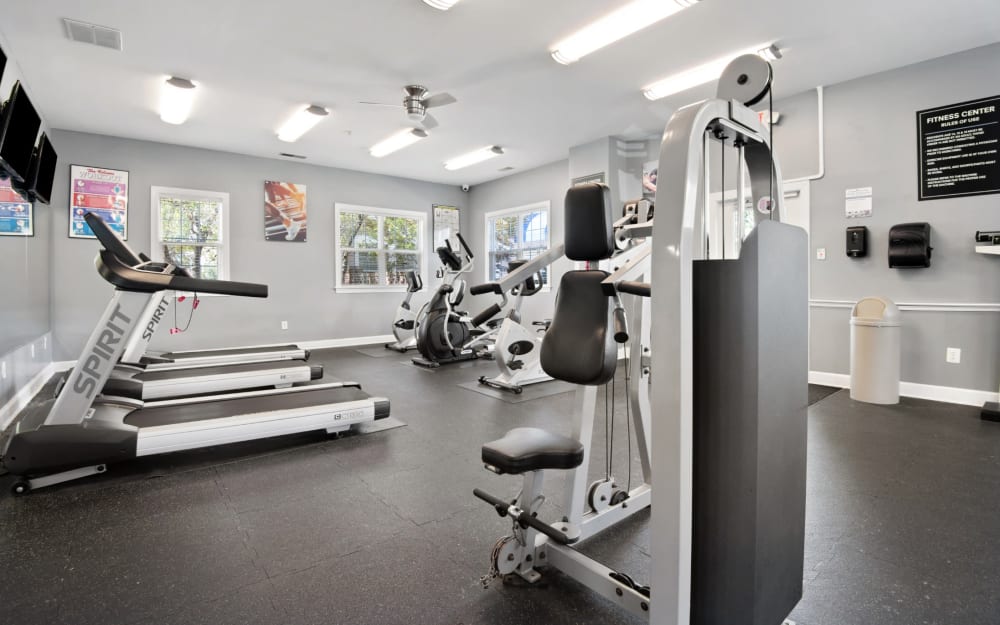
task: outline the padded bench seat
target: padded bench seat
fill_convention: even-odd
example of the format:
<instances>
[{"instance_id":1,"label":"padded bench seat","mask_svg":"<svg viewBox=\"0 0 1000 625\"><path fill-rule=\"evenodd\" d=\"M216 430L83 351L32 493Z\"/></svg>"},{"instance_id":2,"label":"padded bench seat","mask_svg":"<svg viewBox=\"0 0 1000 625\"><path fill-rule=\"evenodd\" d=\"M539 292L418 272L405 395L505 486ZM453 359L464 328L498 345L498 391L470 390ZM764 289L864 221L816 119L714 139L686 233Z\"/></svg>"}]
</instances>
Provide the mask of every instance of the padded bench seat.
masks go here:
<instances>
[{"instance_id":1,"label":"padded bench seat","mask_svg":"<svg viewBox=\"0 0 1000 625\"><path fill-rule=\"evenodd\" d=\"M539 428L524 427L512 429L500 439L482 445L482 461L501 474L517 474L546 469L572 469L581 465L584 458L584 447L578 440L550 432Z\"/></svg>"}]
</instances>

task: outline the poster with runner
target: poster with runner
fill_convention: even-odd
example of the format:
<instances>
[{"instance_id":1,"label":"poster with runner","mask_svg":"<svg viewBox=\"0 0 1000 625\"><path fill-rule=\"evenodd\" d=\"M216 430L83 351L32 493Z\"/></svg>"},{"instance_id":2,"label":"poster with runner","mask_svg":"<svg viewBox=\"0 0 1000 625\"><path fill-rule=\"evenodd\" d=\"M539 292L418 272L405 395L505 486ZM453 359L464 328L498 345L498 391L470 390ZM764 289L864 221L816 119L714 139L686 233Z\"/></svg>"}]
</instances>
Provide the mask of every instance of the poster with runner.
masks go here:
<instances>
[{"instance_id":1,"label":"poster with runner","mask_svg":"<svg viewBox=\"0 0 1000 625\"><path fill-rule=\"evenodd\" d=\"M124 239L127 239L128 171L76 165L71 165L69 238L95 238L83 216L89 211L98 215Z\"/></svg>"},{"instance_id":2,"label":"poster with runner","mask_svg":"<svg viewBox=\"0 0 1000 625\"><path fill-rule=\"evenodd\" d=\"M11 187L9 179L0 180L0 236L33 236L33 204L22 196Z\"/></svg>"},{"instance_id":3,"label":"poster with runner","mask_svg":"<svg viewBox=\"0 0 1000 625\"><path fill-rule=\"evenodd\" d=\"M264 181L264 209L265 241L288 241L307 242L307 185L275 181Z\"/></svg>"}]
</instances>

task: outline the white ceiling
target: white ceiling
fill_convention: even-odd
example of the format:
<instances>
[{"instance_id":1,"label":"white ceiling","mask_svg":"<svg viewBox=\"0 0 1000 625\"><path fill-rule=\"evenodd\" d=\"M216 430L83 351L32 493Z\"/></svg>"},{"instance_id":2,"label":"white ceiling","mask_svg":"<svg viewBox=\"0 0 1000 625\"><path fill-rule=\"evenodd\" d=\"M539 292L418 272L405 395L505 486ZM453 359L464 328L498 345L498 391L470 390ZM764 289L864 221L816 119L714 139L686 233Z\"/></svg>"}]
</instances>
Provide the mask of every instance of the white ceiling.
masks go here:
<instances>
[{"instance_id":1,"label":"white ceiling","mask_svg":"<svg viewBox=\"0 0 1000 625\"><path fill-rule=\"evenodd\" d=\"M708 0L569 66L558 65L548 54L549 46L625 0L464 0L448 12L435 11L419 0L50 0L0 0L0 29L24 75L31 96L51 127L202 147L267 157L286 151L309 156L307 162L453 184L481 182L502 176L498 168L511 165L518 171L566 157L568 148L607 135L643 136L660 129L673 108L710 95L715 87L698 88L657 103L645 101L639 88L665 75L758 43L777 41L786 54L776 65L776 97L999 41L1000 3L996 0L756 0ZM401 86L414 82L455 95L460 102L434 112L441 124L426 141L382 159L370 158L366 148L406 125L402 110L357 105L358 100L401 101ZM160 83L167 74L189 77L200 84L192 117L182 127L161 123L156 112ZM294 145L277 141L275 130L293 111L309 102L329 106L334 114ZM123 30L123 53L67 40L62 29L63 16ZM443 160L491 143L504 146L507 155L457 172L444 171Z\"/></svg>"}]
</instances>

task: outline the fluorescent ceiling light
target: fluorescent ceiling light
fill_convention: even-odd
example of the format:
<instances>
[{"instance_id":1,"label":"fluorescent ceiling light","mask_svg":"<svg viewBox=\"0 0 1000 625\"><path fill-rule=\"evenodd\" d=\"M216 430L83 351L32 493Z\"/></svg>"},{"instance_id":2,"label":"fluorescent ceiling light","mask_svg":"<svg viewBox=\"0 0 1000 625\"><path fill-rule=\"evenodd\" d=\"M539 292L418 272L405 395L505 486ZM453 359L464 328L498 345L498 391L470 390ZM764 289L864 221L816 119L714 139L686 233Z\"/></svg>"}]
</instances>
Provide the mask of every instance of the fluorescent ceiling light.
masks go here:
<instances>
[{"instance_id":1,"label":"fluorescent ceiling light","mask_svg":"<svg viewBox=\"0 0 1000 625\"><path fill-rule=\"evenodd\" d=\"M725 68L733 59L746 54L757 54L768 60L772 60L766 55L775 55L775 59L781 57L780 51L773 45L758 46L735 52L665 78L647 86L642 91L644 96L650 100L657 100L718 79Z\"/></svg>"},{"instance_id":2,"label":"fluorescent ceiling light","mask_svg":"<svg viewBox=\"0 0 1000 625\"><path fill-rule=\"evenodd\" d=\"M428 133L421 129L406 129L391 136L371 147L369 151L371 156L380 158L409 146L427 137Z\"/></svg>"},{"instance_id":3,"label":"fluorescent ceiling light","mask_svg":"<svg viewBox=\"0 0 1000 625\"><path fill-rule=\"evenodd\" d=\"M551 50L552 57L559 63L570 64L593 52L672 15L687 7L695 4L700 0L635 0L606 15L556 44Z\"/></svg>"},{"instance_id":4,"label":"fluorescent ceiling light","mask_svg":"<svg viewBox=\"0 0 1000 625\"><path fill-rule=\"evenodd\" d=\"M295 113L278 131L278 138L283 141L288 142L295 142L304 134L330 113L327 109L317 105L312 105Z\"/></svg>"},{"instance_id":5,"label":"fluorescent ceiling light","mask_svg":"<svg viewBox=\"0 0 1000 625\"><path fill-rule=\"evenodd\" d=\"M161 88L160 109L160 117L162 121L172 124L181 124L185 122L191 111L195 95L195 84L187 79L176 77L171 77L163 83Z\"/></svg>"},{"instance_id":6,"label":"fluorescent ceiling light","mask_svg":"<svg viewBox=\"0 0 1000 625\"><path fill-rule=\"evenodd\" d=\"M456 4L460 0L423 0L426 4L436 9L440 10L445 11L449 9Z\"/></svg>"},{"instance_id":7,"label":"fluorescent ceiling light","mask_svg":"<svg viewBox=\"0 0 1000 625\"><path fill-rule=\"evenodd\" d=\"M452 171L464 168L487 160L505 153L502 148L498 146L488 146L457 157L445 162L445 169Z\"/></svg>"}]
</instances>

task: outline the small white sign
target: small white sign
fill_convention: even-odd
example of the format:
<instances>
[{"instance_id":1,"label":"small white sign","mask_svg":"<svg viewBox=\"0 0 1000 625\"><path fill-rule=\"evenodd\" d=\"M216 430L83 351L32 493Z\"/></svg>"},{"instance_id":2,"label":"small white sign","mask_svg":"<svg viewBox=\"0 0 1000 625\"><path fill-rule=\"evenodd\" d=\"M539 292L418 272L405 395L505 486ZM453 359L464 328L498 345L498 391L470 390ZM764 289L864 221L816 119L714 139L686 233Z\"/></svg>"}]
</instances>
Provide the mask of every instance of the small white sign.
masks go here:
<instances>
[{"instance_id":1,"label":"small white sign","mask_svg":"<svg viewBox=\"0 0 1000 625\"><path fill-rule=\"evenodd\" d=\"M845 192L845 214L847 218L855 218L870 217L872 214L872 201L873 191L872 187L847 189Z\"/></svg>"}]
</instances>

